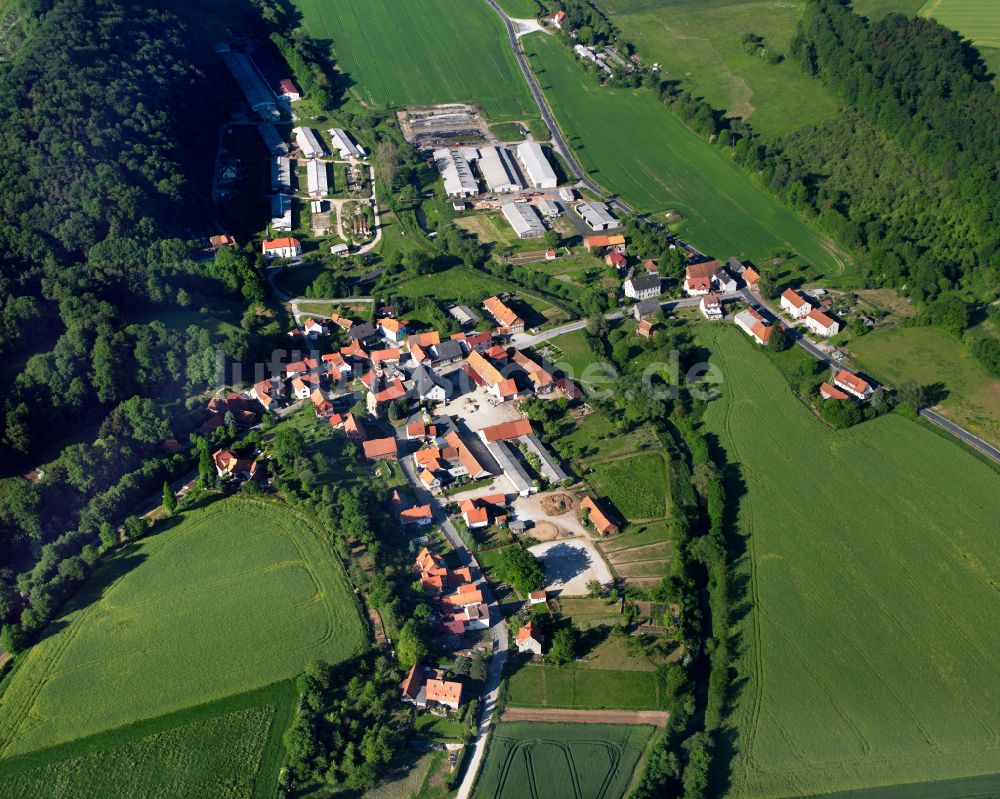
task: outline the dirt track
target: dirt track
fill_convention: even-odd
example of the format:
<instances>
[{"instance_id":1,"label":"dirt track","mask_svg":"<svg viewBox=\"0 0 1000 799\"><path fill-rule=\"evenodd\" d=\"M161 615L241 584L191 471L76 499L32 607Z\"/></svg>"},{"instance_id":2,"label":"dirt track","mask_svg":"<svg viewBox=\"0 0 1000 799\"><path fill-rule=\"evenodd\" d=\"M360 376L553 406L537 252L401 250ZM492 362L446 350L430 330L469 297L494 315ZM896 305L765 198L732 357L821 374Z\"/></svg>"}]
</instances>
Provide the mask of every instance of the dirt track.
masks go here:
<instances>
[{"instance_id":1,"label":"dirt track","mask_svg":"<svg viewBox=\"0 0 1000 799\"><path fill-rule=\"evenodd\" d=\"M528 721L574 723L642 724L647 724L660 727L665 727L669 716L668 712L650 711L595 710L582 710L547 708L506 708L501 719L505 721Z\"/></svg>"}]
</instances>

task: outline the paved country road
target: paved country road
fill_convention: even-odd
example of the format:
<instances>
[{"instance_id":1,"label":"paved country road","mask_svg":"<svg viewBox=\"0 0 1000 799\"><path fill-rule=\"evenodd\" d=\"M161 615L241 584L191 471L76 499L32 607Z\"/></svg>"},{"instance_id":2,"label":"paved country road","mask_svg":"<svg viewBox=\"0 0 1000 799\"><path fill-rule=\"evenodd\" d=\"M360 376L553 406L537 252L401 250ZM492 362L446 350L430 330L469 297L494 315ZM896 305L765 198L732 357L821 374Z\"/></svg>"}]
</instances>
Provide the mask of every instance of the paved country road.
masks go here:
<instances>
[{"instance_id":1,"label":"paved country road","mask_svg":"<svg viewBox=\"0 0 1000 799\"><path fill-rule=\"evenodd\" d=\"M603 196L607 193L590 179L577 160L573 152L564 139L551 113L519 42L516 27L512 20L494 0L485 0L502 19L506 28L510 45L544 122L549 130L554 144L554 148L563 158L580 183L596 195ZM624 212L631 212L631 207L619 198L607 198L608 204Z\"/></svg>"}]
</instances>

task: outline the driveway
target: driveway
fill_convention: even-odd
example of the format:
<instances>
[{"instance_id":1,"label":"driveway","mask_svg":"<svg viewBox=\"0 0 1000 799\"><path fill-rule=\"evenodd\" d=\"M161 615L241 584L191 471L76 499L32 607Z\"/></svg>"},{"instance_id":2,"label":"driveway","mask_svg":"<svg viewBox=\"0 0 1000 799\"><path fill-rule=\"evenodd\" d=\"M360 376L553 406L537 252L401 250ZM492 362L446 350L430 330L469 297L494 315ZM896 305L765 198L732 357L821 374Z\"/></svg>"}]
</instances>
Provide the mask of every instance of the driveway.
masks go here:
<instances>
[{"instance_id":1,"label":"driveway","mask_svg":"<svg viewBox=\"0 0 1000 799\"><path fill-rule=\"evenodd\" d=\"M546 574L546 589L567 596L587 596L587 583L595 579L606 585L614 581L611 573L592 542L588 540L576 538L558 540L539 544L528 549L543 563Z\"/></svg>"}]
</instances>

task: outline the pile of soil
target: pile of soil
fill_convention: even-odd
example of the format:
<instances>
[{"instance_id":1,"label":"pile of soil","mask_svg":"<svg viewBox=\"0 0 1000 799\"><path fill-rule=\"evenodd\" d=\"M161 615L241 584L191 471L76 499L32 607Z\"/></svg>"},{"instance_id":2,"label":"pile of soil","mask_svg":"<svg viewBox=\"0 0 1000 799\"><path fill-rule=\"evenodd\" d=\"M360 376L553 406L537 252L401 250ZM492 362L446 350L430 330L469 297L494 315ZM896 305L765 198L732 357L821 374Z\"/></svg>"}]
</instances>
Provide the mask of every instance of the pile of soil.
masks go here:
<instances>
[{"instance_id":1,"label":"pile of soil","mask_svg":"<svg viewBox=\"0 0 1000 799\"><path fill-rule=\"evenodd\" d=\"M573 507L573 500L571 496L567 494L555 494L542 498L541 502L541 506L544 512L550 516L557 516L562 515L570 511Z\"/></svg>"}]
</instances>

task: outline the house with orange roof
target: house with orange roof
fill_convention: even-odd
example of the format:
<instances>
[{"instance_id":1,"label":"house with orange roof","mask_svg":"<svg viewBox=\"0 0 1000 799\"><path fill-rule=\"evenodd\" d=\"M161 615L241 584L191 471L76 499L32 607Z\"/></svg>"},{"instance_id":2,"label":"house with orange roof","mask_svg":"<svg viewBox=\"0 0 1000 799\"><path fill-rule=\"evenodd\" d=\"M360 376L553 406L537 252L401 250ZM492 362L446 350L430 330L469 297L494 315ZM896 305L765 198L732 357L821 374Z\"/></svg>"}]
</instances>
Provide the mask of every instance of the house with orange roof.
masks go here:
<instances>
[{"instance_id":1,"label":"house with orange roof","mask_svg":"<svg viewBox=\"0 0 1000 799\"><path fill-rule=\"evenodd\" d=\"M415 524L420 526L424 526L431 523L432 519L432 510L429 504L417 505L400 511L399 516L401 523L405 525Z\"/></svg>"},{"instance_id":2,"label":"house with orange roof","mask_svg":"<svg viewBox=\"0 0 1000 799\"><path fill-rule=\"evenodd\" d=\"M320 388L315 388L310 394L310 399L314 407L317 418L328 418L334 414L334 405L323 393Z\"/></svg>"},{"instance_id":3,"label":"house with orange roof","mask_svg":"<svg viewBox=\"0 0 1000 799\"><path fill-rule=\"evenodd\" d=\"M209 240L210 246L213 251L218 250L224 247L237 248L237 243L234 236L226 234L210 236Z\"/></svg>"},{"instance_id":4,"label":"house with orange roof","mask_svg":"<svg viewBox=\"0 0 1000 799\"><path fill-rule=\"evenodd\" d=\"M451 472L453 476L467 476L471 479L476 480L489 476L490 472L484 468L455 429L445 435L445 440L456 452L461 471L457 470L452 464Z\"/></svg>"},{"instance_id":5,"label":"house with orange roof","mask_svg":"<svg viewBox=\"0 0 1000 799\"><path fill-rule=\"evenodd\" d=\"M759 288L760 275L757 270L752 267L746 266L741 274L741 275L746 285L746 287L752 291L757 291Z\"/></svg>"},{"instance_id":6,"label":"house with orange roof","mask_svg":"<svg viewBox=\"0 0 1000 799\"><path fill-rule=\"evenodd\" d=\"M619 529L617 525L613 523L599 506L592 496L587 495L581 503L581 512L585 521L589 521L601 535L608 535L617 533Z\"/></svg>"},{"instance_id":7,"label":"house with orange roof","mask_svg":"<svg viewBox=\"0 0 1000 799\"><path fill-rule=\"evenodd\" d=\"M353 413L349 412L344 420L344 430L350 440L359 443L367 440L367 433L361 421L356 418Z\"/></svg>"},{"instance_id":8,"label":"house with orange roof","mask_svg":"<svg viewBox=\"0 0 1000 799\"><path fill-rule=\"evenodd\" d=\"M825 338L829 338L839 332L840 327L839 322L819 310L810 309L803 320L807 329L814 334Z\"/></svg>"},{"instance_id":9,"label":"house with orange roof","mask_svg":"<svg viewBox=\"0 0 1000 799\"><path fill-rule=\"evenodd\" d=\"M407 327L405 322L389 317L379 320L378 324L385 338L395 343L399 343L405 340L407 336Z\"/></svg>"},{"instance_id":10,"label":"house with orange roof","mask_svg":"<svg viewBox=\"0 0 1000 799\"><path fill-rule=\"evenodd\" d=\"M532 435L532 429L530 421L524 418L489 426L478 431L480 436L484 442L491 443L497 441L504 441L516 439L525 436Z\"/></svg>"},{"instance_id":11,"label":"house with orange roof","mask_svg":"<svg viewBox=\"0 0 1000 799\"><path fill-rule=\"evenodd\" d=\"M852 396L859 400L864 401L868 400L871 396L873 392L872 386L867 382L858 376L846 370L840 370L834 379L833 385L845 391Z\"/></svg>"},{"instance_id":12,"label":"house with orange roof","mask_svg":"<svg viewBox=\"0 0 1000 799\"><path fill-rule=\"evenodd\" d=\"M303 374L292 379L291 384L292 392L296 399L307 399L313 390L319 386L319 376L312 374Z\"/></svg>"},{"instance_id":13,"label":"house with orange roof","mask_svg":"<svg viewBox=\"0 0 1000 799\"><path fill-rule=\"evenodd\" d=\"M484 300L483 307L497 323L499 331L503 334L513 334L522 333L525 328L525 321L500 298L495 295Z\"/></svg>"},{"instance_id":14,"label":"house with orange roof","mask_svg":"<svg viewBox=\"0 0 1000 799\"><path fill-rule=\"evenodd\" d=\"M754 307L749 307L734 316L734 322L748 335L754 338L757 343L761 345L767 344L773 329L769 321L762 316Z\"/></svg>"},{"instance_id":15,"label":"house with orange roof","mask_svg":"<svg viewBox=\"0 0 1000 799\"><path fill-rule=\"evenodd\" d=\"M397 378L386 380L377 377L368 384L369 392L366 399L367 411L374 416L378 417L384 414L391 403L406 396L406 389L401 381Z\"/></svg>"},{"instance_id":16,"label":"house with orange roof","mask_svg":"<svg viewBox=\"0 0 1000 799\"><path fill-rule=\"evenodd\" d=\"M467 583L459 586L455 593L446 596L441 600L446 604L454 606L463 606L471 604L479 604L483 602L482 592L473 585L475 584Z\"/></svg>"},{"instance_id":17,"label":"house with orange roof","mask_svg":"<svg viewBox=\"0 0 1000 799\"><path fill-rule=\"evenodd\" d=\"M535 626L534 622L529 621L520 628L515 637L518 651L522 653L529 653L540 656L542 653L542 636Z\"/></svg>"},{"instance_id":18,"label":"house with orange roof","mask_svg":"<svg viewBox=\"0 0 1000 799\"><path fill-rule=\"evenodd\" d=\"M234 477L238 478L251 479L256 475L256 461L240 458L236 453L229 449L221 449L212 454L212 458L217 470L218 478L229 478Z\"/></svg>"},{"instance_id":19,"label":"house with orange roof","mask_svg":"<svg viewBox=\"0 0 1000 799\"><path fill-rule=\"evenodd\" d=\"M262 251L265 259L270 260L276 258L294 258L302 255L302 246L300 241L293 237L284 237L271 240L264 240L262 243Z\"/></svg>"},{"instance_id":20,"label":"house with orange roof","mask_svg":"<svg viewBox=\"0 0 1000 799\"><path fill-rule=\"evenodd\" d=\"M373 350L370 355L373 367L380 368L389 363L399 363L401 356L401 350L398 348L389 348L380 350Z\"/></svg>"},{"instance_id":21,"label":"house with orange roof","mask_svg":"<svg viewBox=\"0 0 1000 799\"><path fill-rule=\"evenodd\" d=\"M804 318L812 309L811 304L798 292L788 287L782 294L780 298L780 305L781 309L788 313L793 319L798 320Z\"/></svg>"},{"instance_id":22,"label":"house with orange roof","mask_svg":"<svg viewBox=\"0 0 1000 799\"><path fill-rule=\"evenodd\" d=\"M610 235L597 234L599 235L584 236L584 245L588 252L595 252L599 254L607 250L617 251L624 253L626 246L626 237L620 234Z\"/></svg>"},{"instance_id":23,"label":"house with orange roof","mask_svg":"<svg viewBox=\"0 0 1000 799\"><path fill-rule=\"evenodd\" d=\"M280 388L275 383L270 380L264 380L255 384L249 392L251 397L259 402L266 411L272 411L277 407L282 393Z\"/></svg>"},{"instance_id":24,"label":"house with orange roof","mask_svg":"<svg viewBox=\"0 0 1000 799\"><path fill-rule=\"evenodd\" d=\"M722 268L721 262L717 260L713 260L689 266L685 269L684 291L689 296L697 296L710 293L713 288L713 283L717 274Z\"/></svg>"},{"instance_id":25,"label":"house with orange roof","mask_svg":"<svg viewBox=\"0 0 1000 799\"><path fill-rule=\"evenodd\" d=\"M366 440L362 444L365 456L369 460L397 460L397 442L394 436L383 438Z\"/></svg>"},{"instance_id":26,"label":"house with orange roof","mask_svg":"<svg viewBox=\"0 0 1000 799\"><path fill-rule=\"evenodd\" d=\"M459 509L463 519L469 529L476 529L489 526L492 515L493 520L499 523L506 518L503 512L506 504L505 494L493 494L481 497L462 500L459 504Z\"/></svg>"},{"instance_id":27,"label":"house with orange roof","mask_svg":"<svg viewBox=\"0 0 1000 799\"><path fill-rule=\"evenodd\" d=\"M554 386L554 376L540 364L521 351L515 351L513 358L514 362L523 369L528 376L536 393L547 393L553 390Z\"/></svg>"},{"instance_id":28,"label":"house with orange roof","mask_svg":"<svg viewBox=\"0 0 1000 799\"><path fill-rule=\"evenodd\" d=\"M427 349L411 341L409 344L409 351L410 357L417 365L428 365L433 361Z\"/></svg>"},{"instance_id":29,"label":"house with orange roof","mask_svg":"<svg viewBox=\"0 0 1000 799\"><path fill-rule=\"evenodd\" d=\"M339 352L332 353L321 355L321 363L331 379L337 382L350 377L353 371L352 365L347 362L343 355Z\"/></svg>"},{"instance_id":30,"label":"house with orange roof","mask_svg":"<svg viewBox=\"0 0 1000 799\"><path fill-rule=\"evenodd\" d=\"M418 662L413 665L406 675L401 684L401 697L404 702L416 704L422 688L424 679L424 667Z\"/></svg>"},{"instance_id":31,"label":"house with orange roof","mask_svg":"<svg viewBox=\"0 0 1000 799\"><path fill-rule=\"evenodd\" d=\"M636 332L640 336L646 338L651 338L653 333L654 327L653 323L647 320L641 320L638 324Z\"/></svg>"},{"instance_id":32,"label":"house with orange roof","mask_svg":"<svg viewBox=\"0 0 1000 799\"><path fill-rule=\"evenodd\" d=\"M344 417L337 413L335 413L328 417L328 424L335 429L341 429L344 427L345 421Z\"/></svg>"},{"instance_id":33,"label":"house with orange roof","mask_svg":"<svg viewBox=\"0 0 1000 799\"><path fill-rule=\"evenodd\" d=\"M493 345L493 337L490 333L474 331L473 332L453 334L450 338L459 342L467 354L472 351L484 352L490 349Z\"/></svg>"},{"instance_id":34,"label":"house with orange roof","mask_svg":"<svg viewBox=\"0 0 1000 799\"><path fill-rule=\"evenodd\" d=\"M553 26L560 30L562 30L563 23L567 15L564 10L560 9L551 16L550 20Z\"/></svg>"},{"instance_id":35,"label":"house with orange roof","mask_svg":"<svg viewBox=\"0 0 1000 799\"><path fill-rule=\"evenodd\" d=\"M851 397L847 393L835 387L824 381L821 384L819 390L822 399L827 400L833 399L836 400L847 400Z\"/></svg>"},{"instance_id":36,"label":"house with orange roof","mask_svg":"<svg viewBox=\"0 0 1000 799\"><path fill-rule=\"evenodd\" d=\"M424 348L428 348L441 342L439 331L428 331L426 332L410 334L407 340L408 344L411 348L416 345Z\"/></svg>"},{"instance_id":37,"label":"house with orange roof","mask_svg":"<svg viewBox=\"0 0 1000 799\"><path fill-rule=\"evenodd\" d=\"M425 685L427 703L441 705L457 710L461 704L462 690L462 683L458 682L439 679L428 679Z\"/></svg>"},{"instance_id":38,"label":"house with orange roof","mask_svg":"<svg viewBox=\"0 0 1000 799\"><path fill-rule=\"evenodd\" d=\"M311 317L304 319L302 324L303 330L311 339L326 333L326 329L324 325Z\"/></svg>"}]
</instances>

